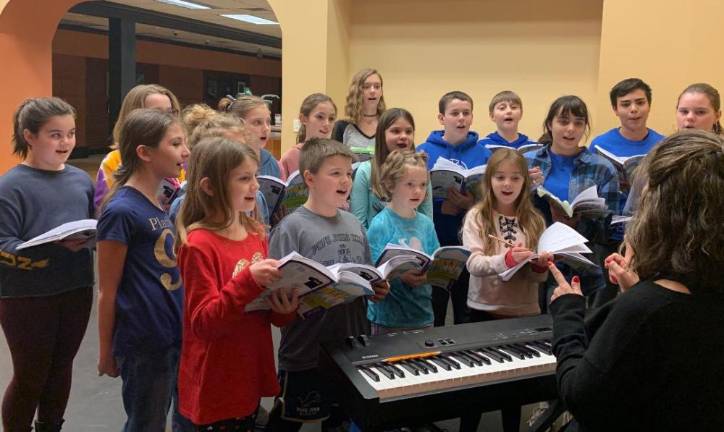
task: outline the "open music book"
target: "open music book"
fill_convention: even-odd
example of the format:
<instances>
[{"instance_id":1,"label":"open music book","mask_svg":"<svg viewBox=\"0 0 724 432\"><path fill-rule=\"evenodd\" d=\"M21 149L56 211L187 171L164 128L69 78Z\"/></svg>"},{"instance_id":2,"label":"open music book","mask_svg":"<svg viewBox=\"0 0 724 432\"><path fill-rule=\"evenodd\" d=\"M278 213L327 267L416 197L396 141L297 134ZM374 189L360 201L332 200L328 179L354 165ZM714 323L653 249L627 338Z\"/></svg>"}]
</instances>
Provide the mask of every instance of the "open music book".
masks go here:
<instances>
[{"instance_id":1,"label":"open music book","mask_svg":"<svg viewBox=\"0 0 724 432\"><path fill-rule=\"evenodd\" d=\"M430 171L430 179L432 187L433 198L446 198L449 188L453 187L461 191L465 190L474 192L477 188L476 186L482 179L483 174L485 173L486 165L481 165L470 169L466 169L443 157L439 157Z\"/></svg>"},{"instance_id":2,"label":"open music book","mask_svg":"<svg viewBox=\"0 0 724 432\"><path fill-rule=\"evenodd\" d=\"M90 240L94 238L96 234L96 230L97 220L93 219L84 219L66 223L50 230L19 245L16 250L20 250L40 245L67 239L81 239ZM89 243L88 247L94 246Z\"/></svg>"},{"instance_id":3,"label":"open music book","mask_svg":"<svg viewBox=\"0 0 724 432\"><path fill-rule=\"evenodd\" d=\"M289 175L288 179L284 181L276 177L267 175L257 176L257 180L259 183L259 188L263 194L269 210L270 215L274 214L279 208L284 207L287 214L304 204L308 196L307 188L298 170Z\"/></svg>"},{"instance_id":4,"label":"open music book","mask_svg":"<svg viewBox=\"0 0 724 432\"><path fill-rule=\"evenodd\" d=\"M622 190L626 191L629 189L634 177L636 168L638 167L645 156L645 154L636 155L627 157L622 156L618 156L598 146L595 146L595 151L600 155L609 160L617 170L619 174L620 183Z\"/></svg>"},{"instance_id":5,"label":"open music book","mask_svg":"<svg viewBox=\"0 0 724 432\"><path fill-rule=\"evenodd\" d=\"M334 266L327 267L296 252L292 252L279 260L279 269L282 275L281 279L272 284L266 286L266 291L246 306L245 311L251 311L269 309L266 299L273 291L288 287L297 289L300 297L299 313L303 318L320 308L328 309L336 305L351 301L360 296L368 296L375 295L370 282L363 277L353 272Z\"/></svg>"},{"instance_id":6,"label":"open music book","mask_svg":"<svg viewBox=\"0 0 724 432\"><path fill-rule=\"evenodd\" d=\"M429 284L447 289L451 284L455 282L462 272L471 253L469 249L463 246L444 246L439 248L431 255L406 246L387 244L377 262L378 268L383 268L387 266L394 266L395 273L390 277L397 276L409 270L427 271L427 279ZM399 265L395 260L400 260Z\"/></svg>"},{"instance_id":7,"label":"open music book","mask_svg":"<svg viewBox=\"0 0 724 432\"><path fill-rule=\"evenodd\" d=\"M588 240L572 228L560 222L556 222L546 229L542 234L539 241L536 253L527 260L519 263L515 266L499 274L500 278L504 281L509 281L513 276L516 273L528 263L537 259L542 252L548 252L554 254L556 258L578 266L591 266L596 267L596 265L581 254L586 253L593 253L585 244Z\"/></svg>"},{"instance_id":8,"label":"open music book","mask_svg":"<svg viewBox=\"0 0 724 432\"><path fill-rule=\"evenodd\" d=\"M561 213L565 213L570 218L577 214L587 217L594 218L606 215L608 212L604 198L598 196L596 184L583 191L572 200L571 204L566 200L561 200L542 186L537 187L537 195L547 200L551 206L556 206Z\"/></svg>"},{"instance_id":9,"label":"open music book","mask_svg":"<svg viewBox=\"0 0 724 432\"><path fill-rule=\"evenodd\" d=\"M505 148L513 150L522 155L531 151L536 151L544 147L544 145L539 143L531 143L529 144L525 144L517 148L517 149L510 146L499 144L488 144L484 147L488 148L491 152L495 152L495 151L500 149Z\"/></svg>"}]
</instances>

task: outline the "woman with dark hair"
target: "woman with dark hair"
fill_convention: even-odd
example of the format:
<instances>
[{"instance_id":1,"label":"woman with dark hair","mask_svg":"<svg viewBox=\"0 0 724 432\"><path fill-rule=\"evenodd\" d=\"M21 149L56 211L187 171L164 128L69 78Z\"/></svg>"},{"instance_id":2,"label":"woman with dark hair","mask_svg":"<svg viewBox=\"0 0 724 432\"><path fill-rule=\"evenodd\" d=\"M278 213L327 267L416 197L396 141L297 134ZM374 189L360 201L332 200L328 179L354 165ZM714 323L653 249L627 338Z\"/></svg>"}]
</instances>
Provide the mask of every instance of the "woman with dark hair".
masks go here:
<instances>
[{"instance_id":1,"label":"woman with dark hair","mask_svg":"<svg viewBox=\"0 0 724 432\"><path fill-rule=\"evenodd\" d=\"M586 431L636 430L643 431L721 430L724 420L724 287L720 271L724 266L724 225L720 222L724 208L724 140L715 134L699 130L679 132L665 139L650 152L644 165L647 182L644 188L639 210L626 229L626 255L613 254L606 259L611 281L618 284L624 292L614 301L601 308L585 322L580 280L574 277L570 284L553 265L549 266L558 283L550 306L554 322L553 350L558 360L557 375L560 396L575 419L574 426Z\"/></svg>"}]
</instances>

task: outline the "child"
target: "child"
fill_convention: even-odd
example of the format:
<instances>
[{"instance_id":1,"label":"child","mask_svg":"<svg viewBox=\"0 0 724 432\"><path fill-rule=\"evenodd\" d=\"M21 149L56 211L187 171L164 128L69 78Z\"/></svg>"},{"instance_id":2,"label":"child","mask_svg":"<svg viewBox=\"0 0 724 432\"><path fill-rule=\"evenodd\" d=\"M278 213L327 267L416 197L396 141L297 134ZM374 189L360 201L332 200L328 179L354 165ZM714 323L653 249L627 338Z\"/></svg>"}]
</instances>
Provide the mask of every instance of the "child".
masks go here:
<instances>
[{"instance_id":1,"label":"child","mask_svg":"<svg viewBox=\"0 0 724 432\"><path fill-rule=\"evenodd\" d=\"M124 98L113 132L113 141L112 150L103 159L97 175L94 203L97 210L114 184L114 174L121 164L121 155L118 149L121 129L125 119L131 111L140 108L150 108L176 115L180 113L180 105L175 95L167 89L157 84L143 84L132 88ZM169 208L181 184L185 179L185 170L182 169L178 177L165 179L163 186L158 189L159 200L165 209Z\"/></svg>"},{"instance_id":2,"label":"child","mask_svg":"<svg viewBox=\"0 0 724 432\"><path fill-rule=\"evenodd\" d=\"M721 100L718 90L707 83L696 83L687 87L680 95L677 101L676 114L677 130L690 129L699 129L712 132L719 135L724 134L720 123L721 113ZM641 191L646 182L642 175L638 175L631 189L623 210L623 214L632 215L636 212ZM646 167L640 166L637 171L645 172Z\"/></svg>"},{"instance_id":3,"label":"child","mask_svg":"<svg viewBox=\"0 0 724 432\"><path fill-rule=\"evenodd\" d=\"M352 79L347 96L345 110L347 120L340 120L335 124L332 136L335 140L342 142L351 148L366 149L370 150L374 148L375 144L374 140L379 118L386 108L383 93L383 81L380 73L376 69L366 68L356 73Z\"/></svg>"},{"instance_id":4,"label":"child","mask_svg":"<svg viewBox=\"0 0 724 432\"><path fill-rule=\"evenodd\" d=\"M682 92L677 101L677 110L676 117L678 130L692 128L706 130L721 135L723 132L720 122L721 116L721 101L719 93L715 87L705 83L697 83L689 86Z\"/></svg>"},{"instance_id":5,"label":"child","mask_svg":"<svg viewBox=\"0 0 724 432\"><path fill-rule=\"evenodd\" d=\"M98 224L99 310L99 374L115 377L120 373L123 380L123 402L128 419L124 430L163 431L177 377L177 367L181 334L181 318L182 300L181 281L173 248L174 237L172 224L157 199L156 192L162 180L167 177L177 177L189 154L183 129L177 116L150 109L139 109L130 113L121 128L119 148L123 162L116 175L116 182L103 209Z\"/></svg>"},{"instance_id":6,"label":"child","mask_svg":"<svg viewBox=\"0 0 724 432\"><path fill-rule=\"evenodd\" d=\"M337 107L329 96L319 93L314 93L305 98L300 108L299 119L301 126L298 132L296 144L281 156L280 162L282 177L286 179L289 175L298 170L300 151L305 141L314 138L330 138L332 131L332 126L336 118L337 112Z\"/></svg>"},{"instance_id":7,"label":"child","mask_svg":"<svg viewBox=\"0 0 724 432\"><path fill-rule=\"evenodd\" d=\"M443 95L438 104L439 111L438 119L444 129L440 131L432 131L426 142L417 147L417 151L428 153L428 169L432 168L439 157L444 157L468 169L485 164L492 153L479 142L477 133L470 130L473 118L473 102L470 96L460 91L453 91ZM460 244L459 234L465 212L474 205L473 194L450 188L446 199L433 200L433 219L440 244L444 246ZM456 284L448 291L437 287L433 287L433 306L435 313L435 326L441 326L445 324L448 300L452 296L455 325L466 321L467 310L466 305L468 274L464 271Z\"/></svg>"},{"instance_id":8,"label":"child","mask_svg":"<svg viewBox=\"0 0 724 432\"><path fill-rule=\"evenodd\" d=\"M531 256L545 227L544 217L533 207L530 195L531 181L527 174L528 166L524 157L510 149L498 149L488 161L483 184L483 200L466 214L463 230L463 242L472 252L467 262L467 268L470 273L470 282L467 304L470 309L470 322L477 322L541 314L537 299L539 284L547 279L547 264L550 254L543 253L537 261L514 275L510 281L504 283L497 275ZM502 407L504 430L518 430L520 419L519 406ZM480 413L472 413L461 418L461 431L477 431ZM511 248L489 237L491 235L516 245Z\"/></svg>"},{"instance_id":9,"label":"child","mask_svg":"<svg viewBox=\"0 0 724 432\"><path fill-rule=\"evenodd\" d=\"M373 262L377 260L388 243L405 245L432 255L439 246L433 223L431 218L416 211L429 193L429 176L426 163L426 155L405 149L391 151L381 168L379 181L375 185L378 193L389 201L389 205L381 210L372 220L368 232ZM433 326L434 319L431 301L432 287L426 283L426 272L408 271L399 278L391 281L390 293L382 302L368 304L367 316L372 325L372 335L378 335L401 330L418 329Z\"/></svg>"},{"instance_id":10,"label":"child","mask_svg":"<svg viewBox=\"0 0 724 432\"><path fill-rule=\"evenodd\" d=\"M245 129L238 117L228 114L221 114L203 104L195 104L185 108L182 116L188 137L188 147L190 151L204 138L217 137L224 137L237 142L245 147L246 137ZM256 196L257 200L257 206L250 215L257 216L264 225L269 225L269 213L267 203L262 192L257 190ZM175 222L177 216L183 203L186 190L186 183L183 183L177 199L173 202L169 211L171 220Z\"/></svg>"},{"instance_id":11,"label":"child","mask_svg":"<svg viewBox=\"0 0 724 432\"><path fill-rule=\"evenodd\" d=\"M284 218L272 231L269 256L277 259L295 251L326 266L348 262L370 264L370 252L365 230L352 214L338 208L347 202L352 183L351 152L344 144L328 139L312 139L303 146L300 158L300 170L310 194L306 203ZM294 431L299 429L303 422L326 420L324 426L339 426L341 419L338 412L330 413L330 406L336 402L335 390L328 385L329 380L318 366L319 343L368 333L365 299L359 298L351 302L336 306L304 320L297 320L283 328L279 351L279 375L282 392L277 399L267 427L269 431ZM374 286L377 295L372 300L381 300L387 292L386 282Z\"/></svg>"},{"instance_id":12,"label":"child","mask_svg":"<svg viewBox=\"0 0 724 432\"><path fill-rule=\"evenodd\" d=\"M246 215L256 207L257 182L255 176L258 164L256 154L248 147L224 138L206 138L196 146L190 162L189 185L179 222L179 266L185 287L184 324L181 360L179 370L179 411L193 422L198 431L253 430L255 412L262 396L275 396L280 391L275 376L270 323L280 326L292 321L298 302L295 294L289 300L284 290L274 291L269 300L272 311L244 312L244 307L264 291L263 286L280 277L276 260L266 259L267 245L264 226Z\"/></svg>"},{"instance_id":13,"label":"child","mask_svg":"<svg viewBox=\"0 0 724 432\"><path fill-rule=\"evenodd\" d=\"M281 172L279 164L269 151L264 148L268 141L271 131L271 113L266 103L260 98L256 96L242 96L230 103L227 107L227 112L233 114L242 120L246 133L246 144L250 146L254 151L258 153L260 162L258 175L268 175L281 178Z\"/></svg>"},{"instance_id":14,"label":"child","mask_svg":"<svg viewBox=\"0 0 724 432\"><path fill-rule=\"evenodd\" d=\"M506 90L498 93L492 98L489 107L489 112L490 118L496 125L496 131L489 134L479 142L486 146L493 144L506 146L515 149L527 144L535 144L535 141L530 140L526 135L519 133L518 128L519 121L521 120L523 111L521 98L515 92Z\"/></svg>"},{"instance_id":15,"label":"child","mask_svg":"<svg viewBox=\"0 0 724 432\"><path fill-rule=\"evenodd\" d=\"M546 145L542 149L524 154L531 167L540 167L545 178L544 187L559 199L572 201L582 191L596 184L598 196L604 198L609 214L618 214L619 204L619 186L618 173L609 161L579 145L583 137L590 129L590 121L586 104L576 96L562 96L555 100L551 106L544 122L544 134L539 141ZM559 213L543 199L536 196L534 200L538 208L545 216L547 224L558 221L573 227L589 240L589 246L593 251L600 263L611 251L609 235L610 217L593 219L576 216L569 218L564 214ZM583 278L591 278L585 284L592 289L589 293L599 292L600 296L594 296L594 305L598 305L610 299L613 293L604 289L605 281L599 271L589 271ZM542 308L546 306L550 297L547 293Z\"/></svg>"},{"instance_id":16,"label":"child","mask_svg":"<svg viewBox=\"0 0 724 432\"><path fill-rule=\"evenodd\" d=\"M371 160L362 162L358 167L355 174L351 197L351 211L360 221L364 227L368 228L371 221L385 207L385 203L374 193L372 184L378 184L381 167L391 152L397 149L414 151L414 132L415 126L413 117L408 111L400 108L393 108L384 112L380 118L375 139L375 153ZM432 219L432 187L428 181L428 189L423 202L418 211Z\"/></svg>"},{"instance_id":17,"label":"child","mask_svg":"<svg viewBox=\"0 0 724 432\"><path fill-rule=\"evenodd\" d=\"M20 244L64 223L93 217L93 186L86 173L65 163L75 145L75 109L59 98L36 98L24 101L15 112L13 130L14 153L24 161L0 177L0 291L0 321L12 357L13 376L6 390L2 404L3 429L7 431L29 431L36 411L35 431L60 431L70 390L73 361L86 330L92 302L92 289L94 281L92 256L86 239L69 239L17 251Z\"/></svg>"}]
</instances>

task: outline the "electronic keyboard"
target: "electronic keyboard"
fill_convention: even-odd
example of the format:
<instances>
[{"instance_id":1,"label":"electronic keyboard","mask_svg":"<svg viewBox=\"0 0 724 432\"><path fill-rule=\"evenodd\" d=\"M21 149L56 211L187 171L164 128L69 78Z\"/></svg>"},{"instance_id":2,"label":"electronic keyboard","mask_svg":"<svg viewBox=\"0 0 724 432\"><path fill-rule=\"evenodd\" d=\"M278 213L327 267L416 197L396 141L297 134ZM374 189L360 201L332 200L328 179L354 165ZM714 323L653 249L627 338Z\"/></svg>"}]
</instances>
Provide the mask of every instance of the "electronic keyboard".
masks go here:
<instances>
[{"instance_id":1,"label":"electronic keyboard","mask_svg":"<svg viewBox=\"0 0 724 432\"><path fill-rule=\"evenodd\" d=\"M488 411L512 404L520 405L556 398L555 371L556 361L551 351L552 326L550 315L499 320L394 333L383 335L349 337L345 340L322 344L321 369L330 373L343 408L361 430L374 430L386 427L428 423L435 420L458 417L468 410Z\"/></svg>"}]
</instances>

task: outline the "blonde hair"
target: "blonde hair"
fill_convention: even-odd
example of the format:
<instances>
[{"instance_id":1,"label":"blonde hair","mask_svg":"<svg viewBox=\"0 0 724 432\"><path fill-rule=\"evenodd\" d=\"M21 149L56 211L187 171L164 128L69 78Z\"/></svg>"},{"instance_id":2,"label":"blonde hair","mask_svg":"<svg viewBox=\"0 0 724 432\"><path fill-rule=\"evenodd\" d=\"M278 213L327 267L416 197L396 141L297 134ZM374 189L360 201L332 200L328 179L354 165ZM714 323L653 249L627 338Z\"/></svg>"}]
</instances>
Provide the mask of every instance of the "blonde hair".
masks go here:
<instances>
[{"instance_id":1,"label":"blonde hair","mask_svg":"<svg viewBox=\"0 0 724 432\"><path fill-rule=\"evenodd\" d=\"M415 152L411 150L393 150L387 157L381 168L380 177L378 182L372 184L373 191L378 198L385 201L390 201L392 197L392 193L397 184L406 173L408 167L419 167L427 170L427 154ZM429 172L426 177L429 183Z\"/></svg>"},{"instance_id":2,"label":"blonde hair","mask_svg":"<svg viewBox=\"0 0 724 432\"><path fill-rule=\"evenodd\" d=\"M194 229L203 227L213 230L221 230L231 226L237 219L247 231L263 237L266 233L263 225L253 218L248 216L243 211L237 214L233 211L228 189L229 178L231 171L247 161L251 160L258 165L259 162L255 152L247 146L223 137L208 137L200 141L191 155L186 195L177 222L178 236L179 242L176 247L187 243L188 233ZM208 179L208 186L215 193L211 196L201 188L201 182L204 178ZM223 220L219 222L214 222L207 219L213 215L224 215Z\"/></svg>"},{"instance_id":3,"label":"blonde hair","mask_svg":"<svg viewBox=\"0 0 724 432\"><path fill-rule=\"evenodd\" d=\"M202 139L213 136L220 137L226 137L230 139L232 135L238 135L245 136L245 129L240 119L234 115L216 113L213 109L213 114L195 126L190 132L188 143L189 150L192 150ZM242 143L246 144L245 140L234 137L233 139Z\"/></svg>"},{"instance_id":4,"label":"blonde hair","mask_svg":"<svg viewBox=\"0 0 724 432\"><path fill-rule=\"evenodd\" d=\"M627 227L626 238L634 253L630 267L641 279L666 278L684 283L692 293L705 292L724 294L724 288L719 270L724 267L724 226L721 221L721 216L724 212L724 139L718 135L704 130L682 130L666 138L651 150L642 165L645 169L646 182L637 213Z\"/></svg>"},{"instance_id":5,"label":"blonde hair","mask_svg":"<svg viewBox=\"0 0 724 432\"><path fill-rule=\"evenodd\" d=\"M188 136L191 136L194 131L200 124L208 121L219 113L205 104L193 104L184 108L181 114L181 118L184 124Z\"/></svg>"},{"instance_id":6,"label":"blonde hair","mask_svg":"<svg viewBox=\"0 0 724 432\"><path fill-rule=\"evenodd\" d=\"M532 249L536 247L540 237L545 228L545 220L538 210L533 205L531 195L531 182L528 172L528 165L526 159L515 151L510 149L498 149L489 159L481 186L483 198L466 216L466 218L477 213L477 229L485 245L484 250L485 255L496 255L497 243L492 241L488 241L488 235L497 236L494 213L497 203L492 187L492 179L500 165L504 162L511 162L519 169L524 180L520 193L515 202L515 214L520 228L527 238L528 244L524 246Z\"/></svg>"},{"instance_id":7,"label":"blonde hair","mask_svg":"<svg viewBox=\"0 0 724 432\"><path fill-rule=\"evenodd\" d=\"M122 128L126 118L134 109L145 108L145 101L148 96L155 94L161 94L167 96L171 103L173 114L177 115L180 111L180 105L178 100L172 92L164 87L157 84L142 84L132 88L124 98L118 116L117 120L113 129L113 138L114 142L111 148L117 148L120 143L121 128Z\"/></svg>"},{"instance_id":8,"label":"blonde hair","mask_svg":"<svg viewBox=\"0 0 724 432\"><path fill-rule=\"evenodd\" d=\"M359 71L353 76L346 99L345 114L353 123L357 124L360 120L362 116L363 98L363 86L366 79L373 75L377 75L380 79L381 84L383 84L383 79L381 74L376 69L366 68ZM384 99L384 94L382 93L379 100L376 113L378 117L384 112L386 107Z\"/></svg>"},{"instance_id":9,"label":"blonde hair","mask_svg":"<svg viewBox=\"0 0 724 432\"><path fill-rule=\"evenodd\" d=\"M250 111L260 106L265 106L268 110L268 106L264 100L257 96L245 95L231 101L232 102L226 106L226 111L237 116L242 120L246 118Z\"/></svg>"}]
</instances>

